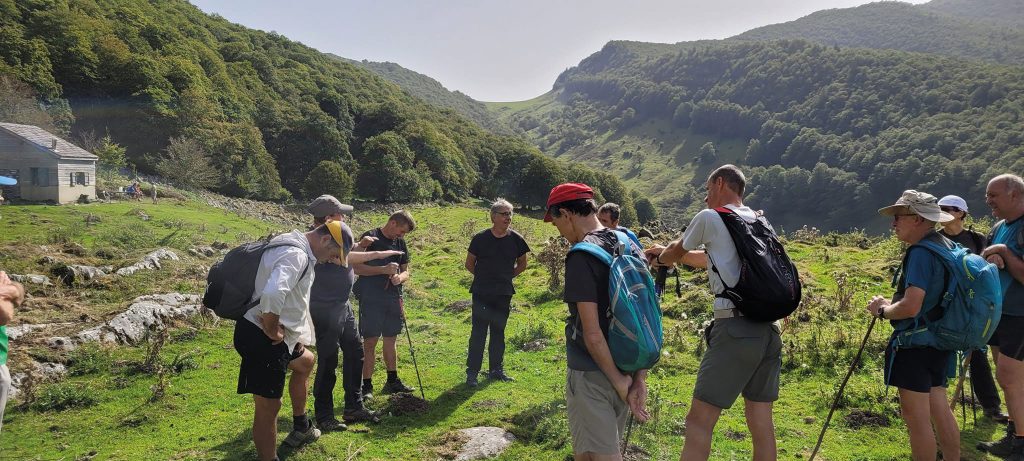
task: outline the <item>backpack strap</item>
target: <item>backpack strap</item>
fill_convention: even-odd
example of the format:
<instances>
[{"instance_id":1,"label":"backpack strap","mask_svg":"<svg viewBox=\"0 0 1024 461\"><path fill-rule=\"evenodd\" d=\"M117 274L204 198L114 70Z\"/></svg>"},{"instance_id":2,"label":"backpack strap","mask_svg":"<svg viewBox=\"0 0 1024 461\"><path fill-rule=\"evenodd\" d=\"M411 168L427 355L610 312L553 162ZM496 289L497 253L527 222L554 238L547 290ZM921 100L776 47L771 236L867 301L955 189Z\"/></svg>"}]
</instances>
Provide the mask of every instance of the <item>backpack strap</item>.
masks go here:
<instances>
[{"instance_id":1,"label":"backpack strap","mask_svg":"<svg viewBox=\"0 0 1024 461\"><path fill-rule=\"evenodd\" d=\"M914 318L913 327L918 327L923 319L925 326L944 317L946 305L951 298L950 292L957 288L951 285L951 277L953 270L949 265L948 258L943 254L950 251L951 242L943 236L939 242L934 240L934 236L929 236L908 248L901 270L901 276L898 290L901 294L905 290L906 264L909 260L910 251L916 248L922 248L929 251L940 263L943 270L943 284L942 293L937 304L926 310L922 307L922 311Z\"/></svg>"},{"instance_id":2,"label":"backpack strap","mask_svg":"<svg viewBox=\"0 0 1024 461\"><path fill-rule=\"evenodd\" d=\"M269 250L274 248L285 247L287 246L296 248L303 250L302 246L293 242L283 242L269 243L264 247L263 252L264 253ZM307 256L307 262L296 283L304 278L309 273L310 264ZM247 311L260 303L261 298L256 298L256 299L247 304L244 309Z\"/></svg>"}]
</instances>

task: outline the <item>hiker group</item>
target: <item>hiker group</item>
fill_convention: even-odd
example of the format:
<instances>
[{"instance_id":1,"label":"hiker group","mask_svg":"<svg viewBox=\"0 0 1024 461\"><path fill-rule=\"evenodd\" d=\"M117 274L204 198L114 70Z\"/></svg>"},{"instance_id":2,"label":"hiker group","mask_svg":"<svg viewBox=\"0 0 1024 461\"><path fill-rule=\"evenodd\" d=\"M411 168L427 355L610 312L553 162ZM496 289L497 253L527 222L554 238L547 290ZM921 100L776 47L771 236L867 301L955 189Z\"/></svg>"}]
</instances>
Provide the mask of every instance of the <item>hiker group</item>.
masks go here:
<instances>
[{"instance_id":1,"label":"hiker group","mask_svg":"<svg viewBox=\"0 0 1024 461\"><path fill-rule=\"evenodd\" d=\"M564 300L567 304L565 400L574 454L576 460L618 460L633 419L647 421L647 372L660 359L663 340L659 294L649 270L684 265L707 270L714 319L703 333L708 346L699 366L688 413L681 461L709 459L714 429L722 413L742 395L755 461L778 458L772 406L779 397L782 350L780 322L800 304L801 288L798 272L764 214L742 204L747 179L739 168L727 164L712 171L705 184L707 208L696 214L677 241L644 249L634 232L618 226L619 208L614 203L598 207L593 189L582 183L559 184L550 191L544 216L572 246L565 256ZM325 194L309 204L312 227L234 249L211 269L204 303L222 316L238 320L233 343L241 358L237 392L254 395L253 437L260 460L276 459L276 422L288 370L293 371L288 385L293 411L293 429L283 443L296 446L318 439L322 431L344 430L347 422L381 420L363 401L372 397L377 342L381 342L387 377L381 393L413 392L398 376L396 341L406 326L403 287L410 277L410 253L403 237L416 226L408 211L394 212L384 225L355 238L345 219L354 209ZM1000 175L987 184L986 201L999 221L988 237L964 228L967 202L956 195L942 198L911 190L878 212L891 217L895 236L909 246L893 281L892 297L874 296L865 309L874 317L891 321L894 329L886 350L885 383L897 387L914 460L936 460L936 432L943 459L960 459L959 432L947 399L946 385L963 353L987 416L1008 423L1006 437L978 448L1014 461L1024 461L1024 436L1013 423L1024 415L1024 181L1014 175ZM487 378L497 382L514 381L504 368L505 331L515 291L513 280L527 268L530 246L512 227L513 205L499 198L489 207L491 226L472 236L464 266L472 275L472 309L465 382L469 388L478 386L489 335ZM1004 415L983 348L990 345L1009 414ZM340 352L344 402L342 420L336 418L333 399ZM313 420L306 415L308 380L315 364ZM354 294L359 303L358 321L349 298ZM315 345L319 361L305 347Z\"/></svg>"}]
</instances>

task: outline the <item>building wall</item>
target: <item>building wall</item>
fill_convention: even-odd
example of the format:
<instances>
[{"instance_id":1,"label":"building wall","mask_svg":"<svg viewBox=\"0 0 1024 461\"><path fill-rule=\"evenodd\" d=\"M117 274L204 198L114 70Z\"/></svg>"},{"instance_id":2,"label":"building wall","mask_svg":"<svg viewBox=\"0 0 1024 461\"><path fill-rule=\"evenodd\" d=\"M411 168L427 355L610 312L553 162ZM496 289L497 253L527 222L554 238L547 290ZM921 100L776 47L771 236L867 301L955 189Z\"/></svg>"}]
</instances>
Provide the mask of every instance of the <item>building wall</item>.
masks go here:
<instances>
[{"instance_id":1,"label":"building wall","mask_svg":"<svg viewBox=\"0 0 1024 461\"><path fill-rule=\"evenodd\" d=\"M29 201L50 201L58 203L70 203L76 201L82 193L92 198L96 197L95 180L95 162L87 160L59 160L51 154L42 150L35 146L5 132L0 132L0 170L17 170L21 199ZM81 172L86 175L86 185L72 185L72 174ZM33 184L33 169L36 169L36 177L38 184Z\"/></svg>"}]
</instances>

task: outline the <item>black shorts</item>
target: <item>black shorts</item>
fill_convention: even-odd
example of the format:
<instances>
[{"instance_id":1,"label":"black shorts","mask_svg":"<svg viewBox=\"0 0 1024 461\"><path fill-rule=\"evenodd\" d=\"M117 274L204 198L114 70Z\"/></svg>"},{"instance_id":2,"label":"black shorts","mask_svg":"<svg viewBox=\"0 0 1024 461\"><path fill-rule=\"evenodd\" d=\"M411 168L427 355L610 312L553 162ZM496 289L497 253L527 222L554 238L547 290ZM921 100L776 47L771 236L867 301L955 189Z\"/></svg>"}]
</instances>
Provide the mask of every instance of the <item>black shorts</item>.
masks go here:
<instances>
[{"instance_id":1,"label":"black shorts","mask_svg":"<svg viewBox=\"0 0 1024 461\"><path fill-rule=\"evenodd\" d=\"M241 363L237 388L237 394L245 394L249 393L271 399L278 399L282 397L288 365L293 360L300 357L303 351L301 345L296 345L295 351L289 352L286 343L273 344L270 338L258 327L247 319L242 318L236 322L233 340L235 349L241 357Z\"/></svg>"},{"instance_id":2,"label":"black shorts","mask_svg":"<svg viewBox=\"0 0 1024 461\"><path fill-rule=\"evenodd\" d=\"M885 383L891 386L916 392L927 393L934 387L946 387L954 356L953 351L944 351L929 347L917 348L905 348L895 351L895 357L892 346L886 348L885 361Z\"/></svg>"},{"instance_id":3,"label":"black shorts","mask_svg":"<svg viewBox=\"0 0 1024 461\"><path fill-rule=\"evenodd\" d=\"M402 331L401 298L373 298L364 296L359 301L359 326L360 334L363 338L394 337L399 335Z\"/></svg>"},{"instance_id":4,"label":"black shorts","mask_svg":"<svg viewBox=\"0 0 1024 461\"><path fill-rule=\"evenodd\" d=\"M1008 315L1002 315L999 323L995 331L988 344L999 348L1000 354L1019 361L1024 361L1024 317Z\"/></svg>"}]
</instances>

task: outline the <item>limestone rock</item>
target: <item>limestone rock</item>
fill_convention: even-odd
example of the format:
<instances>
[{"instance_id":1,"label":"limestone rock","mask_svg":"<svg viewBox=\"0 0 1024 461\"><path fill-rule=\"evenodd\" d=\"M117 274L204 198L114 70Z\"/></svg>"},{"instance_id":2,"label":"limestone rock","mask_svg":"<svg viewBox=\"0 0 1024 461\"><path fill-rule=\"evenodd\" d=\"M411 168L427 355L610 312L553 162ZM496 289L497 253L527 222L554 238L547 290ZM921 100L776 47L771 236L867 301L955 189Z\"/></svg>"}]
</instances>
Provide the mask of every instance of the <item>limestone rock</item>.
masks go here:
<instances>
[{"instance_id":1,"label":"limestone rock","mask_svg":"<svg viewBox=\"0 0 1024 461\"><path fill-rule=\"evenodd\" d=\"M70 286L77 283L81 284L107 275L105 271L98 267L81 265L59 265L53 269L52 273L63 281L66 285Z\"/></svg>"},{"instance_id":2,"label":"limestone rock","mask_svg":"<svg viewBox=\"0 0 1024 461\"><path fill-rule=\"evenodd\" d=\"M18 275L20 274L9 274L10 279L17 282L22 283L29 283L47 286L52 285L50 278L44 275L32 274Z\"/></svg>"},{"instance_id":3,"label":"limestone rock","mask_svg":"<svg viewBox=\"0 0 1024 461\"><path fill-rule=\"evenodd\" d=\"M161 265L160 261L164 259L168 259L176 261L180 259L177 254L172 251L165 248L161 248L148 254L135 264L117 270L116 274L120 276L129 276L141 270L156 270L161 269Z\"/></svg>"},{"instance_id":4,"label":"limestone rock","mask_svg":"<svg viewBox=\"0 0 1024 461\"><path fill-rule=\"evenodd\" d=\"M194 256L201 257L211 257L217 255L219 252L211 246L200 246L189 249L189 253Z\"/></svg>"},{"instance_id":5,"label":"limestone rock","mask_svg":"<svg viewBox=\"0 0 1024 461\"><path fill-rule=\"evenodd\" d=\"M460 436L466 440L455 459L457 461L465 461L483 459L495 457L501 454L515 439L514 435L503 429L495 427L475 427L459 430Z\"/></svg>"},{"instance_id":6,"label":"limestone rock","mask_svg":"<svg viewBox=\"0 0 1024 461\"><path fill-rule=\"evenodd\" d=\"M48 339L47 344L54 349L69 351L77 348L79 344L90 342L99 342L125 344L136 344L143 340L150 328L163 328L169 320L191 317L201 312L201 299L198 295L171 293L169 294L147 295L136 298L125 312L120 313L105 323L82 331L70 337L56 336Z\"/></svg>"}]
</instances>

